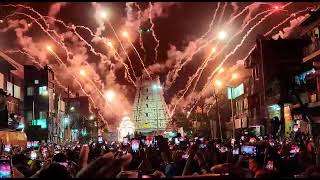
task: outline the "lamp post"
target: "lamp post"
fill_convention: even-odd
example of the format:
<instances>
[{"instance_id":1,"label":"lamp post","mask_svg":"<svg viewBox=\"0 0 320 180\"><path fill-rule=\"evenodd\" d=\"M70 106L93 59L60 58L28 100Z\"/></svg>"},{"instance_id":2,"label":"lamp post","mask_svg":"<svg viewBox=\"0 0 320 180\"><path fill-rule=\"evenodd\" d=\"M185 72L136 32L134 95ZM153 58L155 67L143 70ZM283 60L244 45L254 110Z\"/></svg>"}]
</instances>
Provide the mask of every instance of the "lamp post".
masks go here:
<instances>
[{"instance_id":1,"label":"lamp post","mask_svg":"<svg viewBox=\"0 0 320 180\"><path fill-rule=\"evenodd\" d=\"M223 137L222 134L222 127L221 123L220 110L218 104L218 96L216 90L215 86L216 87L220 87L222 86L222 82L220 80L216 80L214 90L214 97L216 102L217 114L219 126L220 131L220 135L221 141Z\"/></svg>"}]
</instances>

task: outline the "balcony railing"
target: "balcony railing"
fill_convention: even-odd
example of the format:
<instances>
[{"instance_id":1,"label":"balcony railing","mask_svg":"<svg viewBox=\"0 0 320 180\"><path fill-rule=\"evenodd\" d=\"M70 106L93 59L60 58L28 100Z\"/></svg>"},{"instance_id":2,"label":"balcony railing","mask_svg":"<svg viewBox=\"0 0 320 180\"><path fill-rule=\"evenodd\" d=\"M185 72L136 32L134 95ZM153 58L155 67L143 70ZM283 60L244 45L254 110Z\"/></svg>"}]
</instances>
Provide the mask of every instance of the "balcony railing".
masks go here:
<instances>
[{"instance_id":1,"label":"balcony railing","mask_svg":"<svg viewBox=\"0 0 320 180\"><path fill-rule=\"evenodd\" d=\"M306 57L310 55L320 49L320 39L316 39L315 41L310 44L306 47L304 49L304 57Z\"/></svg>"}]
</instances>

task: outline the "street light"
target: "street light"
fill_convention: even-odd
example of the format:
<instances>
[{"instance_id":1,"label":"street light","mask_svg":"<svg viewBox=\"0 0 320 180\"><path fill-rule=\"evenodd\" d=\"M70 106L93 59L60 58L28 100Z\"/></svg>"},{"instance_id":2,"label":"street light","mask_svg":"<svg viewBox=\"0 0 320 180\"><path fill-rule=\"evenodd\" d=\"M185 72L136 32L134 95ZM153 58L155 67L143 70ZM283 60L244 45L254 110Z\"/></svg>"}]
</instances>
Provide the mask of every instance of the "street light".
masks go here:
<instances>
[{"instance_id":1,"label":"street light","mask_svg":"<svg viewBox=\"0 0 320 180\"><path fill-rule=\"evenodd\" d=\"M219 108L218 101L218 97L215 87L220 88L222 87L223 83L221 80L216 80L215 83L214 91L214 95L217 111L218 120L220 132L220 137L222 141L223 136L222 135L222 130L221 121ZM211 122L211 136L213 136L213 122Z\"/></svg>"},{"instance_id":2,"label":"street light","mask_svg":"<svg viewBox=\"0 0 320 180\"><path fill-rule=\"evenodd\" d=\"M74 111L75 109L76 108L72 106L70 109L70 111Z\"/></svg>"},{"instance_id":3,"label":"street light","mask_svg":"<svg viewBox=\"0 0 320 180\"><path fill-rule=\"evenodd\" d=\"M91 120L93 120L94 119L94 115L92 115L88 118Z\"/></svg>"}]
</instances>

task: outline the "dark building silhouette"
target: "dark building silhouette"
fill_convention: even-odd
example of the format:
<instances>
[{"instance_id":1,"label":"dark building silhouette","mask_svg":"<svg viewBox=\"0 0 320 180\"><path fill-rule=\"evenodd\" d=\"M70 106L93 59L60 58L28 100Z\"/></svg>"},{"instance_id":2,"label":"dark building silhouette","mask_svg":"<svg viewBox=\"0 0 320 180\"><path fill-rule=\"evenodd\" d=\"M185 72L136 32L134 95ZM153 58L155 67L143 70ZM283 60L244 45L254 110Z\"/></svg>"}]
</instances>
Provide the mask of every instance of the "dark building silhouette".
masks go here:
<instances>
[{"instance_id":1,"label":"dark building silhouette","mask_svg":"<svg viewBox=\"0 0 320 180\"><path fill-rule=\"evenodd\" d=\"M25 102L24 100L25 119L27 123L27 135L30 140L46 140L52 138L53 134L51 133L54 129L53 124L54 102L54 74L52 70L46 65L43 69L39 69L34 66L30 65L24 65L24 82L25 86L24 91Z\"/></svg>"}]
</instances>

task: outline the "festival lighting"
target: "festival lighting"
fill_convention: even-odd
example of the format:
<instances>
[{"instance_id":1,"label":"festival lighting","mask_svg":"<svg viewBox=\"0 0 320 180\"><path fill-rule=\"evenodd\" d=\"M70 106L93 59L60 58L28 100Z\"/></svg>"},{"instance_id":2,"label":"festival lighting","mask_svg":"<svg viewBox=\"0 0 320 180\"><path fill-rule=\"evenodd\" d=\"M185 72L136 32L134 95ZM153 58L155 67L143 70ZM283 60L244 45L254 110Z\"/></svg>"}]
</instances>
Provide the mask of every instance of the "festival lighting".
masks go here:
<instances>
[{"instance_id":1,"label":"festival lighting","mask_svg":"<svg viewBox=\"0 0 320 180\"><path fill-rule=\"evenodd\" d=\"M130 119L128 116L124 116L126 117L123 117L121 123L120 122L118 130L119 136L118 134L119 141L123 141L123 137L126 137L129 133L129 135L133 135L135 130L135 128L134 124Z\"/></svg>"},{"instance_id":2,"label":"festival lighting","mask_svg":"<svg viewBox=\"0 0 320 180\"><path fill-rule=\"evenodd\" d=\"M113 100L115 95L114 91L110 90L108 90L105 94L105 98L108 102L112 102L112 100Z\"/></svg>"},{"instance_id":3,"label":"festival lighting","mask_svg":"<svg viewBox=\"0 0 320 180\"><path fill-rule=\"evenodd\" d=\"M218 88L222 86L222 84L223 84L221 80L216 80L215 83L216 87L218 87Z\"/></svg>"},{"instance_id":4,"label":"festival lighting","mask_svg":"<svg viewBox=\"0 0 320 180\"><path fill-rule=\"evenodd\" d=\"M108 17L108 13L105 11L101 11L100 10L99 15L102 19L106 19Z\"/></svg>"},{"instance_id":5,"label":"festival lighting","mask_svg":"<svg viewBox=\"0 0 320 180\"><path fill-rule=\"evenodd\" d=\"M129 36L128 32L127 31L123 31L125 32L122 32L122 36L126 38L130 37Z\"/></svg>"},{"instance_id":6,"label":"festival lighting","mask_svg":"<svg viewBox=\"0 0 320 180\"><path fill-rule=\"evenodd\" d=\"M85 70L81 69L79 73L80 73L81 76L86 76L86 74Z\"/></svg>"},{"instance_id":7,"label":"festival lighting","mask_svg":"<svg viewBox=\"0 0 320 180\"><path fill-rule=\"evenodd\" d=\"M233 73L231 79L233 80L238 78L238 74L237 73Z\"/></svg>"},{"instance_id":8,"label":"festival lighting","mask_svg":"<svg viewBox=\"0 0 320 180\"><path fill-rule=\"evenodd\" d=\"M111 49L113 46L113 45L111 41L108 41L107 43L107 47L108 45Z\"/></svg>"},{"instance_id":9,"label":"festival lighting","mask_svg":"<svg viewBox=\"0 0 320 180\"><path fill-rule=\"evenodd\" d=\"M218 39L220 40L224 40L226 38L227 34L226 32L222 31L221 30L218 34Z\"/></svg>"},{"instance_id":10,"label":"festival lighting","mask_svg":"<svg viewBox=\"0 0 320 180\"><path fill-rule=\"evenodd\" d=\"M52 46L48 45L47 44L46 49L49 51L53 51Z\"/></svg>"},{"instance_id":11,"label":"festival lighting","mask_svg":"<svg viewBox=\"0 0 320 180\"><path fill-rule=\"evenodd\" d=\"M216 52L216 48L214 46L211 50L211 53L215 53Z\"/></svg>"},{"instance_id":12,"label":"festival lighting","mask_svg":"<svg viewBox=\"0 0 320 180\"><path fill-rule=\"evenodd\" d=\"M223 73L224 72L224 68L221 67L219 70L219 73Z\"/></svg>"}]
</instances>

